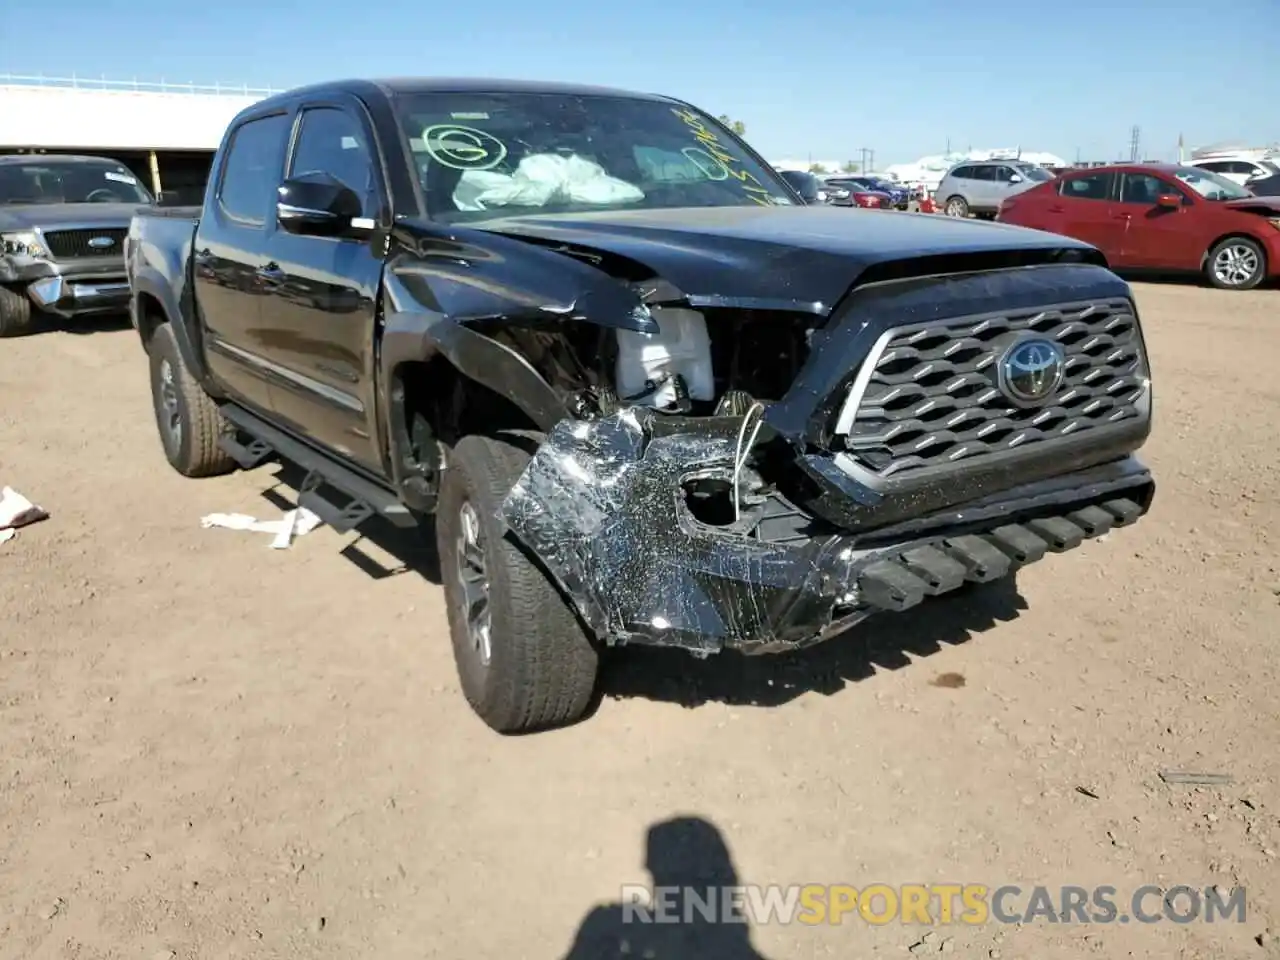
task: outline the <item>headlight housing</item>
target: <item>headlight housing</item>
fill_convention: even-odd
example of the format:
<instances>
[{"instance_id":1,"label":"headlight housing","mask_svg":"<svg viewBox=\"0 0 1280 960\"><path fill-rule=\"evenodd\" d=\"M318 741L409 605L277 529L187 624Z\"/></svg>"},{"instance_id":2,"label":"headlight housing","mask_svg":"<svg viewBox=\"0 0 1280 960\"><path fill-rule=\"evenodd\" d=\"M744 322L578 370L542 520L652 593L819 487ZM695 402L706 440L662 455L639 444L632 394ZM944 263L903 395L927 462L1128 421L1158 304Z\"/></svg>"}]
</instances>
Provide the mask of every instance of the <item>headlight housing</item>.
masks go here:
<instances>
[{"instance_id":1,"label":"headlight housing","mask_svg":"<svg viewBox=\"0 0 1280 960\"><path fill-rule=\"evenodd\" d=\"M24 231L0 234L0 254L24 256L36 258L48 256L48 251L36 233Z\"/></svg>"}]
</instances>

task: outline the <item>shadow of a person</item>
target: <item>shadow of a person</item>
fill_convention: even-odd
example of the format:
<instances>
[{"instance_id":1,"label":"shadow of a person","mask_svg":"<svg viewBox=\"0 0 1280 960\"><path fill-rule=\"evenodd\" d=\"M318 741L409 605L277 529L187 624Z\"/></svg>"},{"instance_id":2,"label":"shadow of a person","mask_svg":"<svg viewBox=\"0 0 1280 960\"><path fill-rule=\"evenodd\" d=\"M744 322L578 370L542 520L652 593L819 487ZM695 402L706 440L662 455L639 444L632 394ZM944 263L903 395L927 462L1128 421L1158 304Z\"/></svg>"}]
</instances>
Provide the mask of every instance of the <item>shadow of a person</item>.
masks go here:
<instances>
[{"instance_id":1,"label":"shadow of a person","mask_svg":"<svg viewBox=\"0 0 1280 960\"><path fill-rule=\"evenodd\" d=\"M725 911L730 891L739 882L726 842L715 825L700 817L680 817L652 825L647 832L646 867L653 880L654 901L644 904L618 902L597 906L583 921L565 960L728 960L766 960L752 945L748 918L739 910ZM664 906L661 898L664 887L670 892ZM706 912L699 905L710 905Z\"/></svg>"}]
</instances>

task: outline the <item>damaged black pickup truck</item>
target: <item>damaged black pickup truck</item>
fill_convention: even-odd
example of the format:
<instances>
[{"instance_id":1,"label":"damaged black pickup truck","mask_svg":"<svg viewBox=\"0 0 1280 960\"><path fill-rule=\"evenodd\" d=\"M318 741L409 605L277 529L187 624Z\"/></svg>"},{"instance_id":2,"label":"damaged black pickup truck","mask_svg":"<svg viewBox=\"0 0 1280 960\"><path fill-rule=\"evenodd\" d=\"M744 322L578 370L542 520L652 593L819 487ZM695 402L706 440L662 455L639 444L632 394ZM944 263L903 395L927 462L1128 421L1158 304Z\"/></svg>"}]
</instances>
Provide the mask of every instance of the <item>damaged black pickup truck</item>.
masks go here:
<instances>
[{"instance_id":1,"label":"damaged black pickup truck","mask_svg":"<svg viewBox=\"0 0 1280 960\"><path fill-rule=\"evenodd\" d=\"M507 733L572 722L590 708L601 652L616 644L674 645L697 655L790 651L825 639L877 612L898 612L969 583L986 582L1142 517L1154 496L1152 476L1134 456L1151 430L1149 365L1132 294L1093 247L1047 233L922 215L807 206L756 153L706 113L675 99L602 89L475 80L344 81L293 91L255 104L234 119L216 156L199 221L156 215L135 217L128 240L133 319L148 352L158 428L169 463L186 476L212 475L278 457L305 470L299 501L341 531L377 514L402 527L434 524L461 687L478 715Z\"/></svg>"}]
</instances>

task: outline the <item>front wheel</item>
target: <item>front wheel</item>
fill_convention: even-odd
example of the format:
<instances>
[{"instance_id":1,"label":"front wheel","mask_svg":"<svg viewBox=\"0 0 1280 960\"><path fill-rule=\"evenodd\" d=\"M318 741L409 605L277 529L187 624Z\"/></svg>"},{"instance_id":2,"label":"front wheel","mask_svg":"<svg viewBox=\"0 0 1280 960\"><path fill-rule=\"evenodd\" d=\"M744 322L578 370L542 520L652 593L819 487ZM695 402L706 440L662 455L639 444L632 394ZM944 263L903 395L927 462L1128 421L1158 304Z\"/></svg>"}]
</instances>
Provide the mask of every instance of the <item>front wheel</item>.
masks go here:
<instances>
[{"instance_id":1,"label":"front wheel","mask_svg":"<svg viewBox=\"0 0 1280 960\"><path fill-rule=\"evenodd\" d=\"M15 337L31 331L32 305L26 296L4 287L0 287L0 337Z\"/></svg>"},{"instance_id":2,"label":"front wheel","mask_svg":"<svg viewBox=\"0 0 1280 960\"><path fill-rule=\"evenodd\" d=\"M969 207L966 200L962 197L958 196L952 196L947 201L944 208L946 215L959 218L966 218L969 214Z\"/></svg>"},{"instance_id":3,"label":"front wheel","mask_svg":"<svg viewBox=\"0 0 1280 960\"><path fill-rule=\"evenodd\" d=\"M436 513L436 534L454 656L463 693L477 715L496 732L509 734L565 725L582 717L592 704L599 664L599 652L564 596L517 544L501 518L502 502L531 459L523 446L537 442L528 434L514 432L495 436L466 436L453 448L443 475Z\"/></svg>"},{"instance_id":4,"label":"front wheel","mask_svg":"<svg viewBox=\"0 0 1280 960\"><path fill-rule=\"evenodd\" d=\"M1209 253L1206 266L1210 282L1219 289L1248 290L1259 285L1266 275L1266 255L1260 244L1247 237L1231 237L1216 245Z\"/></svg>"}]
</instances>

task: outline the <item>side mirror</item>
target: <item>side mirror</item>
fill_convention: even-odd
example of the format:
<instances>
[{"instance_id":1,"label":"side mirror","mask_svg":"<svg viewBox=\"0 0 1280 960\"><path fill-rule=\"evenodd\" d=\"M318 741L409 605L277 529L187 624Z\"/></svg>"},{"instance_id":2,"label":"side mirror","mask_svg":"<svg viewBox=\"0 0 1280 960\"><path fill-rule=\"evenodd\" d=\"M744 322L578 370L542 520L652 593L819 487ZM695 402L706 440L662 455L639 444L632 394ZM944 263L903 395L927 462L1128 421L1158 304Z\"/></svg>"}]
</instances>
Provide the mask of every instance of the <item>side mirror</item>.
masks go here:
<instances>
[{"instance_id":1,"label":"side mirror","mask_svg":"<svg viewBox=\"0 0 1280 960\"><path fill-rule=\"evenodd\" d=\"M1010 176L1008 183L1015 184L1023 182L1024 178L1019 174L1015 173Z\"/></svg>"},{"instance_id":2,"label":"side mirror","mask_svg":"<svg viewBox=\"0 0 1280 960\"><path fill-rule=\"evenodd\" d=\"M361 202L353 190L328 174L316 173L285 180L277 189L277 220L284 229L297 235L326 236L340 236L351 229L353 220L362 216Z\"/></svg>"},{"instance_id":3,"label":"side mirror","mask_svg":"<svg viewBox=\"0 0 1280 960\"><path fill-rule=\"evenodd\" d=\"M1159 195L1156 201L1156 205L1161 208L1168 209L1174 209L1179 208L1182 204L1182 199L1180 195L1169 193Z\"/></svg>"}]
</instances>

